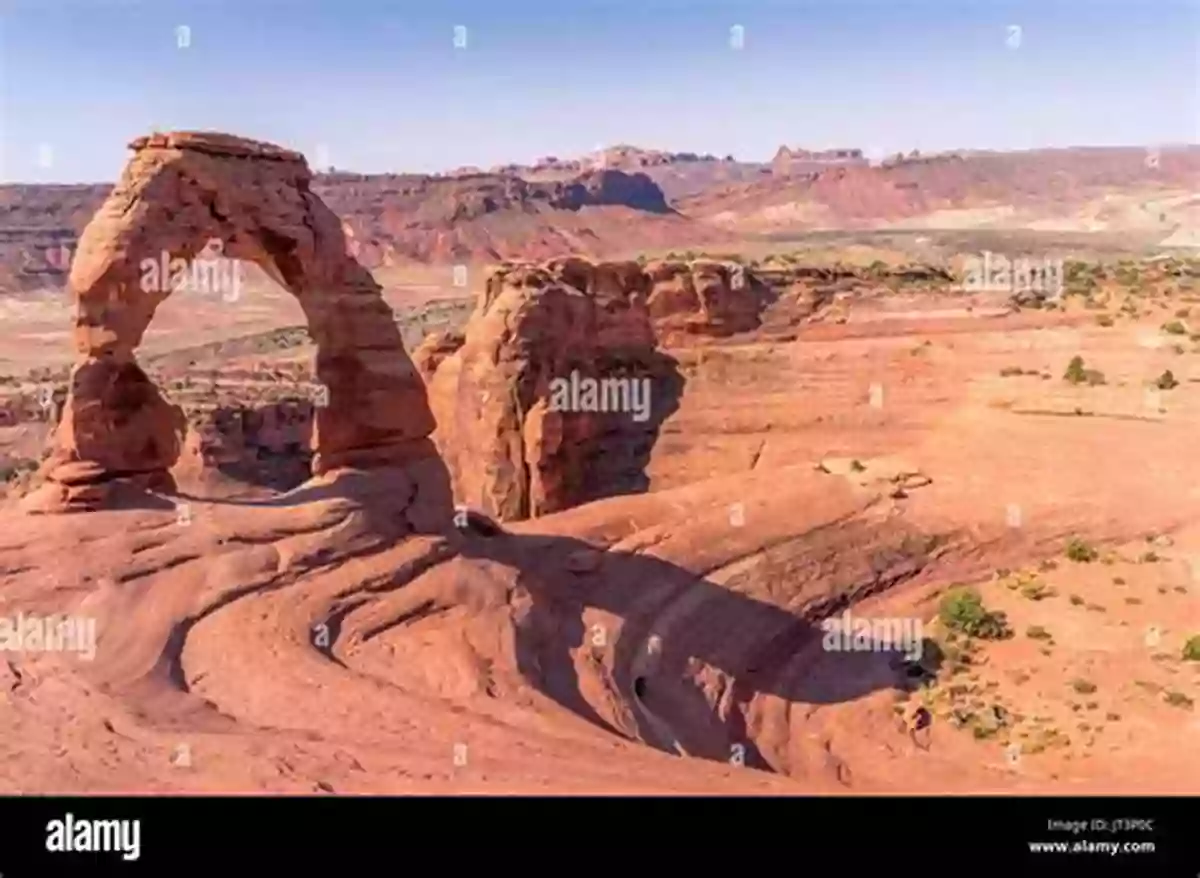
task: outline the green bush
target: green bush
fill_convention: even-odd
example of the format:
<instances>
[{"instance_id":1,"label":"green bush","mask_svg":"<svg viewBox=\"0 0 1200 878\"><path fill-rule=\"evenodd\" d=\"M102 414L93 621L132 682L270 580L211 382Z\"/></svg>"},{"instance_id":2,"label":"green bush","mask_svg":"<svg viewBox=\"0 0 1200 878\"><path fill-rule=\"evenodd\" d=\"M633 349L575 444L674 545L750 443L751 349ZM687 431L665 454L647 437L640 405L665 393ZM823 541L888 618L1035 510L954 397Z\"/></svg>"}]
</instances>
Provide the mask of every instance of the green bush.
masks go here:
<instances>
[{"instance_id":1,"label":"green bush","mask_svg":"<svg viewBox=\"0 0 1200 878\"><path fill-rule=\"evenodd\" d=\"M1000 640L1013 636L1004 613L988 611L983 604L982 598L977 590L970 588L957 588L945 595L939 606L939 619L943 626L949 631L987 640Z\"/></svg>"},{"instance_id":2,"label":"green bush","mask_svg":"<svg viewBox=\"0 0 1200 878\"><path fill-rule=\"evenodd\" d=\"M1072 538L1068 543L1065 554L1069 560L1080 563L1089 563L1099 559L1099 553L1096 549L1086 542L1077 538Z\"/></svg>"},{"instance_id":3,"label":"green bush","mask_svg":"<svg viewBox=\"0 0 1200 878\"><path fill-rule=\"evenodd\" d=\"M1097 370L1085 368L1082 356L1076 355L1070 362L1062 378L1073 385L1086 384L1093 386L1101 385L1106 383L1104 374Z\"/></svg>"},{"instance_id":4,"label":"green bush","mask_svg":"<svg viewBox=\"0 0 1200 878\"><path fill-rule=\"evenodd\" d=\"M1190 638L1185 644L1182 651L1182 656L1183 660L1200 662L1200 634Z\"/></svg>"}]
</instances>

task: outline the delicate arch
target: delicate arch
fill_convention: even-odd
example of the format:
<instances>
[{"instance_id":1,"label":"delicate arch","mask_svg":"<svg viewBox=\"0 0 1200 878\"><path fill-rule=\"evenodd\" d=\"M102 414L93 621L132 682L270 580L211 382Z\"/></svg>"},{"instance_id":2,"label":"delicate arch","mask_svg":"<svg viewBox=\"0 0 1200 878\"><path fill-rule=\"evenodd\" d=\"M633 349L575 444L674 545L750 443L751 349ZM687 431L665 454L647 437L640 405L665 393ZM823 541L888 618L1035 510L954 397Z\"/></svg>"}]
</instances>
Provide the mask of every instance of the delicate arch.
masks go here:
<instances>
[{"instance_id":1,"label":"delicate arch","mask_svg":"<svg viewBox=\"0 0 1200 878\"><path fill-rule=\"evenodd\" d=\"M136 350L159 305L170 295L175 267L188 266L200 283L237 283L203 262L214 257L255 262L298 299L317 347L316 378L328 388L328 405L316 410L314 473L344 466L371 467L397 464L434 454L428 438L435 426L422 382L405 349L391 312L371 274L348 255L341 220L309 188L312 175L303 155L272 145L209 132L181 132L138 138L129 145L135 152L115 187L82 234L68 282L75 304L75 364L63 415L41 473L65 506L90 506L103 499L109 483L133 481L152 490L173 488L168 471L178 458L185 425L181 410L166 402L135 360Z\"/></svg>"}]
</instances>

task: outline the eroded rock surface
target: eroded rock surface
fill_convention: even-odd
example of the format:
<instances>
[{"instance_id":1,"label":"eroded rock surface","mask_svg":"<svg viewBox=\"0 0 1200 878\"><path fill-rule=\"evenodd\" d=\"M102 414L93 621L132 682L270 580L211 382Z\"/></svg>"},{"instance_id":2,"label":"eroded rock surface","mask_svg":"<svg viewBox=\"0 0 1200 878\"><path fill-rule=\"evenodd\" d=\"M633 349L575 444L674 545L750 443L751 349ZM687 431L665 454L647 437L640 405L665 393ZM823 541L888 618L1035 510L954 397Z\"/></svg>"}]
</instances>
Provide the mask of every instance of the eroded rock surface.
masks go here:
<instances>
[{"instance_id":1,"label":"eroded rock surface","mask_svg":"<svg viewBox=\"0 0 1200 878\"><path fill-rule=\"evenodd\" d=\"M659 262L648 265L645 272L650 284L648 307L659 340L667 344L681 342L690 336L719 337L752 330L759 325L760 315L767 302L768 288L751 272L739 264L700 260L691 262Z\"/></svg>"},{"instance_id":2,"label":"eroded rock surface","mask_svg":"<svg viewBox=\"0 0 1200 878\"><path fill-rule=\"evenodd\" d=\"M443 359L430 378L430 395L439 426L435 438L454 479L457 500L502 520L518 520L568 508L601 496L645 489L644 465L663 419L675 408L683 382L671 360L658 352L647 302L652 280L635 262L599 263L569 257L539 265L510 263L490 276L458 350Z\"/></svg>"},{"instance_id":3,"label":"eroded rock surface","mask_svg":"<svg viewBox=\"0 0 1200 878\"><path fill-rule=\"evenodd\" d=\"M292 489L304 481L311 469L314 416L318 407L305 400L277 402L259 406L221 406L209 411L195 414L191 420L180 461L172 471L181 481L204 477L213 472L219 472L245 485L280 490Z\"/></svg>"},{"instance_id":4,"label":"eroded rock surface","mask_svg":"<svg viewBox=\"0 0 1200 878\"><path fill-rule=\"evenodd\" d=\"M423 389L376 282L348 253L340 220L309 189L312 173L300 154L268 144L208 132L184 132L139 138L130 144L135 153L112 192L84 231L71 270L69 284L76 310L74 337L77 359L61 424L41 474L46 482L30 508L61 509L93 506L107 495L105 486L116 479L158 489L171 487L168 471L179 455L185 423L180 410L166 402L138 364L134 354L157 308L171 293L172 283L150 266L217 269L204 275L217 283L230 258L255 262L299 299L318 349L317 379L329 389L329 403L316 414L314 472L346 466L387 465L430 456L434 423Z\"/></svg>"},{"instance_id":5,"label":"eroded rock surface","mask_svg":"<svg viewBox=\"0 0 1200 878\"><path fill-rule=\"evenodd\" d=\"M466 339L462 332L445 331L431 333L414 349L412 358L414 365L425 379L430 378L441 364L443 360L457 352Z\"/></svg>"}]
</instances>

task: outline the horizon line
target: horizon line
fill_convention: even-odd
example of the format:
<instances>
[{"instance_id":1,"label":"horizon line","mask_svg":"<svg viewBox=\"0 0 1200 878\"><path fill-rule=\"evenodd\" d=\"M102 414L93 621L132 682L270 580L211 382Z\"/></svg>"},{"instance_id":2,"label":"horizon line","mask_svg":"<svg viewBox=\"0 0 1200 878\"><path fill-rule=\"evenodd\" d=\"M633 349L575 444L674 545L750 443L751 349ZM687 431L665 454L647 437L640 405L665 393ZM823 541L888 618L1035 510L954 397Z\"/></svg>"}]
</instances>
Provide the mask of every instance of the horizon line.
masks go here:
<instances>
[{"instance_id":1,"label":"horizon line","mask_svg":"<svg viewBox=\"0 0 1200 878\"><path fill-rule=\"evenodd\" d=\"M640 146L628 141L622 141L588 152L569 157L546 154L522 161L509 161L486 168L474 165L464 165L438 172L428 172L396 170L367 172L333 166L316 168L306 152L297 150L315 176L328 176L331 167L334 173L367 177L414 177L432 179L450 179L463 176L486 176L503 175L506 168L529 168L543 159L552 158L558 161L579 161L608 150L633 148L642 152L670 155L696 155L696 162L727 162L730 157L735 164L771 166L774 157L763 159L742 159L728 153L724 155L696 150ZM879 168L896 157L929 159L954 156L977 157L983 155L1026 155L1036 153L1080 151L1184 151L1200 149L1200 142L1181 141L1168 143L1078 144L1063 146L1050 145L1011 149L1001 149L977 146L925 151L916 150L889 152L881 156L867 156L867 150L857 147L793 147L785 142L776 148L776 154L783 148L817 154L859 150L868 167ZM35 186L90 187L116 184L114 180L0 180L0 186ZM182 133L217 134L245 137L214 129L177 129L168 131L152 131L151 134L175 134ZM285 149L292 149L284 144L248 137L261 143ZM458 169L478 168L475 174L454 174ZM133 151L132 143L144 134L129 138L127 149Z\"/></svg>"}]
</instances>

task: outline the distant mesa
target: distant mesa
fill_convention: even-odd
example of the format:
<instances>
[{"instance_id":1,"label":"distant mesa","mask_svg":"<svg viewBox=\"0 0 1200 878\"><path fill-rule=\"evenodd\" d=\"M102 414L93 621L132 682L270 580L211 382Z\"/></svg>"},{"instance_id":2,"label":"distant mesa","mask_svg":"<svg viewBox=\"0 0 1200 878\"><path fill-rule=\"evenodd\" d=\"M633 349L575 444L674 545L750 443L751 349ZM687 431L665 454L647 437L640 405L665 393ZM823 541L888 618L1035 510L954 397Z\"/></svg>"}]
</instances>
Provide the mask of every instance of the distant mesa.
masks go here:
<instances>
[{"instance_id":1,"label":"distant mesa","mask_svg":"<svg viewBox=\"0 0 1200 878\"><path fill-rule=\"evenodd\" d=\"M881 161L880 166L886 168L890 168L913 165L927 165L962 162L966 160L963 155L957 152L948 152L928 154L922 154L916 149L907 154L897 153Z\"/></svg>"},{"instance_id":2,"label":"distant mesa","mask_svg":"<svg viewBox=\"0 0 1200 878\"><path fill-rule=\"evenodd\" d=\"M864 165L868 163L861 149L844 148L815 151L800 149L792 149L783 144L778 150L771 163L772 171L777 174L785 174L811 172L829 164L856 165Z\"/></svg>"},{"instance_id":3,"label":"distant mesa","mask_svg":"<svg viewBox=\"0 0 1200 878\"><path fill-rule=\"evenodd\" d=\"M554 174L576 175L595 169L605 169L628 172L691 163L712 163L723 161L715 155L647 149L626 144L621 144L597 150L579 158L566 159L555 156L547 156L540 158L530 165L508 164L494 168L492 172L538 177ZM733 162L733 156L727 156L724 161Z\"/></svg>"},{"instance_id":4,"label":"distant mesa","mask_svg":"<svg viewBox=\"0 0 1200 878\"><path fill-rule=\"evenodd\" d=\"M771 162L745 162L700 153L645 149L621 143L585 156L544 155L531 165L511 164L485 171L469 165L440 174L367 174L326 170L311 175L309 190L343 220L357 260L368 269L409 264L494 263L504 259L542 260L573 254L596 259L621 258L633 252L710 249L729 251L748 236L826 229L870 229L919 220L947 210L972 212L964 222L991 223L977 208L1004 204L1014 208L1005 224L1013 229L1045 216L1094 215L1093 206L1111 196L1136 195L1147 186L1187 194L1200 172L1200 147L1161 147L1161 161L1151 169L1142 147L1067 148L1009 152L967 150L925 155L915 151L870 163L861 149L781 147ZM0 282L9 293L61 288L79 235L112 191L110 184L34 185L0 185ZM177 151L284 165L304 163L298 152L217 132L174 132L137 138L134 150ZM1162 240L1174 228L1191 229L1183 199L1158 217ZM1141 214L1103 212L1106 231L1138 230Z\"/></svg>"}]
</instances>

